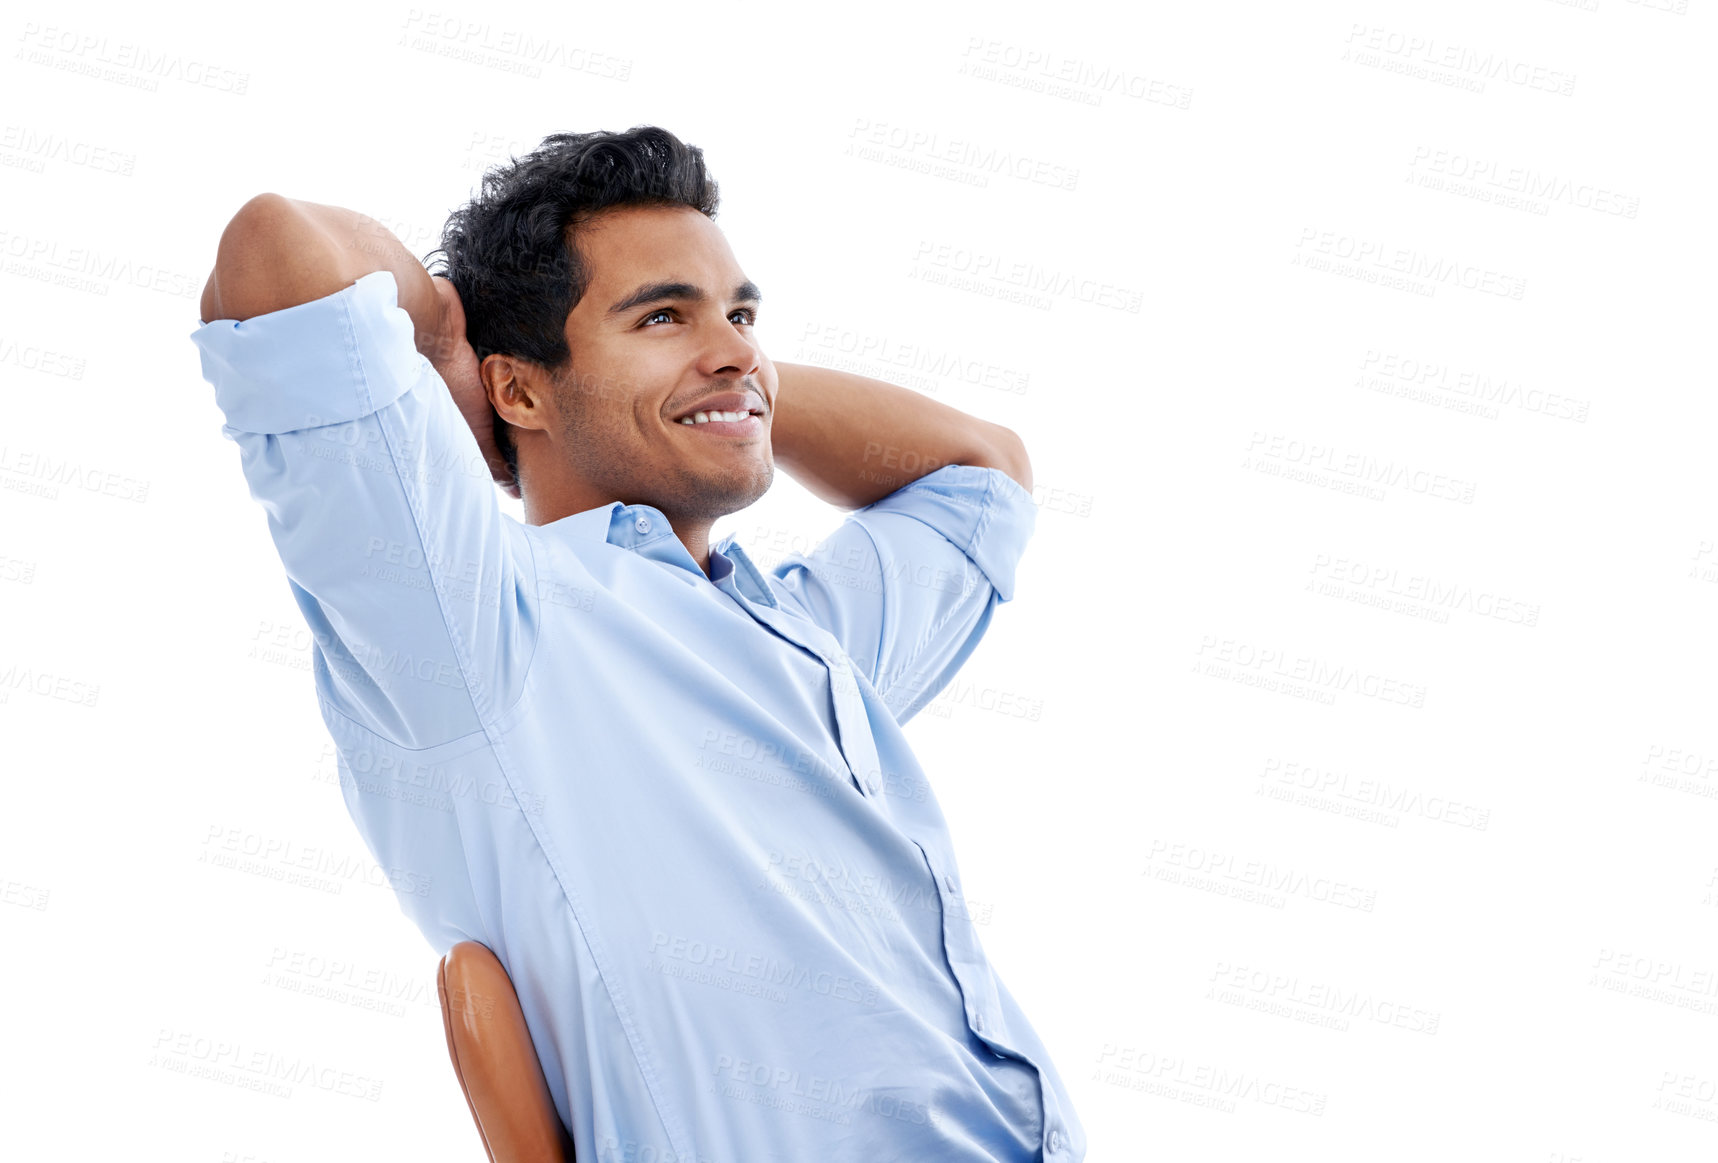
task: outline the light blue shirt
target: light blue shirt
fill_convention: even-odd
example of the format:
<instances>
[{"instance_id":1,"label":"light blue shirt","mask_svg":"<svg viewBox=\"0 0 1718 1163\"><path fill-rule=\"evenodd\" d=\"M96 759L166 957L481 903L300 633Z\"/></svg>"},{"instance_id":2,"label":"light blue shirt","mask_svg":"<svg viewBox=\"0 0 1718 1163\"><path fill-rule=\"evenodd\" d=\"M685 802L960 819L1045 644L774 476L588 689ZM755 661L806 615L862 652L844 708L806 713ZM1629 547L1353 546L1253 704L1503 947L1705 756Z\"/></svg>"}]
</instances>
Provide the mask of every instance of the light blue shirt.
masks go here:
<instances>
[{"instance_id":1,"label":"light blue shirt","mask_svg":"<svg viewBox=\"0 0 1718 1163\"><path fill-rule=\"evenodd\" d=\"M213 320L191 334L311 634L318 705L335 743L345 803L405 911L439 954L465 938L490 946L511 976L554 1099L582 1163L1082 1160L1087 1136L1044 1046L980 948L944 816L901 728L954 677L1006 600L1037 513L1029 494L999 469L945 466L852 515L812 553L792 555L764 573L731 536L712 546L707 577L654 506L616 502L533 527L504 514L474 439L436 370L418 351L391 272L372 273L332 296L243 321Z\"/></svg>"}]
</instances>

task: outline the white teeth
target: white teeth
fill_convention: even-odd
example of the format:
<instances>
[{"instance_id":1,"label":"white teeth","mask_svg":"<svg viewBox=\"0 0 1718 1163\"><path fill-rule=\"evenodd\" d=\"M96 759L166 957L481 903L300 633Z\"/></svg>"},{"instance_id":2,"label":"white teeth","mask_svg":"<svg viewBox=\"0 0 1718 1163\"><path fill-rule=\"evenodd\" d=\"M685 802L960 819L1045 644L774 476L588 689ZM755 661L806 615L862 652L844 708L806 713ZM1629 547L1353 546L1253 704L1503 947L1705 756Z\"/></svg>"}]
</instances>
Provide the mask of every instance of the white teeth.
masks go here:
<instances>
[{"instance_id":1,"label":"white teeth","mask_svg":"<svg viewBox=\"0 0 1718 1163\"><path fill-rule=\"evenodd\" d=\"M724 412L720 411L700 411L689 417L683 418L679 421L684 424L700 424L712 421L735 422L746 419L751 413L744 411Z\"/></svg>"}]
</instances>

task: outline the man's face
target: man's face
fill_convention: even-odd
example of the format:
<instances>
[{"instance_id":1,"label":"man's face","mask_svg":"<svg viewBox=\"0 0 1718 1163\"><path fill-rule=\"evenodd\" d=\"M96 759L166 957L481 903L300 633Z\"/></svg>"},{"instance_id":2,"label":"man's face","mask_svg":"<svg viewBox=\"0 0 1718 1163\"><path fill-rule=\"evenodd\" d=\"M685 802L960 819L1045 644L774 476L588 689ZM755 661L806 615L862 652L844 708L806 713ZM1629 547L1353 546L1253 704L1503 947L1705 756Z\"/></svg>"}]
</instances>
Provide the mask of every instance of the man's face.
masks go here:
<instances>
[{"instance_id":1,"label":"man's face","mask_svg":"<svg viewBox=\"0 0 1718 1163\"><path fill-rule=\"evenodd\" d=\"M555 407L560 455L574 475L604 498L653 505L674 522L682 518L711 520L746 507L768 491L774 471L770 437L778 381L753 334L759 299L714 222L690 207L623 207L604 212L578 231L577 243L591 277L586 292L566 320L570 364L557 381ZM683 424L696 410L749 413L743 420Z\"/></svg>"}]
</instances>

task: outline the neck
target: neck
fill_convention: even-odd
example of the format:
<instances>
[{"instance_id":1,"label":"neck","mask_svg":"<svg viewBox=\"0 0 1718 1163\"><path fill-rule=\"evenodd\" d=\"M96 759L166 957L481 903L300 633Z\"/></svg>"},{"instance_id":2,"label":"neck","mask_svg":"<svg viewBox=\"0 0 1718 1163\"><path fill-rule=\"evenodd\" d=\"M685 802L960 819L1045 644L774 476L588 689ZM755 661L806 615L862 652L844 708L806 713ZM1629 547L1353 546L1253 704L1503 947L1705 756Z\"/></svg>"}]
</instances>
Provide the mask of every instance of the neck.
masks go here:
<instances>
[{"instance_id":1,"label":"neck","mask_svg":"<svg viewBox=\"0 0 1718 1163\"><path fill-rule=\"evenodd\" d=\"M710 572L709 555L709 534L712 522L698 522L688 521L671 521L671 524L690 555L708 578Z\"/></svg>"},{"instance_id":2,"label":"neck","mask_svg":"<svg viewBox=\"0 0 1718 1163\"><path fill-rule=\"evenodd\" d=\"M547 493L526 489L522 498L526 524L534 526L546 525L563 517L604 506L619 498L593 499L594 494L587 495L576 491L552 491ZM709 572L709 535L714 521L688 517L677 518L665 512L672 529L694 561L708 578Z\"/></svg>"}]
</instances>

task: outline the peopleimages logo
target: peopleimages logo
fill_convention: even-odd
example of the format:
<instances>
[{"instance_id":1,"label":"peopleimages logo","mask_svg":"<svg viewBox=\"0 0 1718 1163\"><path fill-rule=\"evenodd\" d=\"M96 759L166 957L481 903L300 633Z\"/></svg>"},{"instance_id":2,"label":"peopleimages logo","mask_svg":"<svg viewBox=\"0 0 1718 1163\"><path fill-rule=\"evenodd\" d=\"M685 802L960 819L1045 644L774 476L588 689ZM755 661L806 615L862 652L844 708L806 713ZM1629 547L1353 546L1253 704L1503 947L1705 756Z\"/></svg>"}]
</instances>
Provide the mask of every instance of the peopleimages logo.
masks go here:
<instances>
[{"instance_id":1,"label":"peopleimages logo","mask_svg":"<svg viewBox=\"0 0 1718 1163\"><path fill-rule=\"evenodd\" d=\"M1423 707L1427 691L1425 685L1406 682L1358 667L1332 663L1322 659L1271 646L1259 646L1247 641L1207 634L1202 636L1195 663L1204 663L1204 672L1223 678L1233 671L1281 678L1333 695L1338 692L1348 692L1418 709Z\"/></svg>"},{"instance_id":2,"label":"peopleimages logo","mask_svg":"<svg viewBox=\"0 0 1718 1163\"><path fill-rule=\"evenodd\" d=\"M163 1027L155 1039L149 1064L163 1069L287 1098L293 1085L306 1085L321 1091L373 1102L380 1100L383 1082L315 1060Z\"/></svg>"},{"instance_id":3,"label":"peopleimages logo","mask_svg":"<svg viewBox=\"0 0 1718 1163\"><path fill-rule=\"evenodd\" d=\"M1253 429L1246 446L1243 467L1273 475L1296 476L1297 472L1314 476L1347 477L1356 486L1376 486L1398 488L1409 493L1467 504L1474 500L1476 482L1400 462L1394 459L1383 460L1362 451L1345 451L1332 444Z\"/></svg>"},{"instance_id":4,"label":"peopleimages logo","mask_svg":"<svg viewBox=\"0 0 1718 1163\"><path fill-rule=\"evenodd\" d=\"M1291 264L1358 277L1370 283L1395 278L1433 293L1440 286L1451 286L1520 301L1526 291L1524 278L1386 242L1307 226L1302 229Z\"/></svg>"},{"instance_id":5,"label":"peopleimages logo","mask_svg":"<svg viewBox=\"0 0 1718 1163\"><path fill-rule=\"evenodd\" d=\"M1144 292L1025 261L1011 261L998 254L920 239L913 257L915 264L926 267L926 275L959 276L962 289L989 289L990 294L1004 288L1047 301L1058 297L1130 313L1140 313ZM938 278L926 277L923 281L938 282Z\"/></svg>"},{"instance_id":6,"label":"peopleimages logo","mask_svg":"<svg viewBox=\"0 0 1718 1163\"><path fill-rule=\"evenodd\" d=\"M1496 52L1476 50L1463 45L1440 42L1432 37L1353 22L1344 53L1344 60L1482 92L1487 81L1494 80L1564 96L1572 95L1577 76Z\"/></svg>"},{"instance_id":7,"label":"peopleimages logo","mask_svg":"<svg viewBox=\"0 0 1718 1163\"><path fill-rule=\"evenodd\" d=\"M962 137L949 137L935 131L876 121L861 117L850 131L846 154L864 159L882 161L938 176L951 177L983 187L991 176L1012 178L1052 188L1071 191L1078 185L1079 169L993 145L984 145Z\"/></svg>"},{"instance_id":8,"label":"peopleimages logo","mask_svg":"<svg viewBox=\"0 0 1718 1163\"><path fill-rule=\"evenodd\" d=\"M1111 94L1182 110L1190 109L1193 90L1186 86L1173 84L1116 63L1088 61L1049 50L971 35L962 55L959 71L968 76L1094 106L1101 105L1104 97Z\"/></svg>"},{"instance_id":9,"label":"peopleimages logo","mask_svg":"<svg viewBox=\"0 0 1718 1163\"><path fill-rule=\"evenodd\" d=\"M1454 367L1438 359L1427 359L1367 348L1358 366L1362 374L1356 385L1410 398L1437 398L1463 401L1463 409L1494 419L1499 411L1493 404L1542 417L1587 423L1592 402L1529 386L1520 381L1478 369Z\"/></svg>"},{"instance_id":10,"label":"peopleimages logo","mask_svg":"<svg viewBox=\"0 0 1718 1163\"><path fill-rule=\"evenodd\" d=\"M1440 579L1391 566L1318 552L1309 571L1315 579L1306 586L1328 596L1342 596L1388 607L1397 598L1440 612L1446 621L1449 612L1456 611L1530 628L1537 625L1541 610L1540 604L1502 595L1491 589Z\"/></svg>"},{"instance_id":11,"label":"peopleimages logo","mask_svg":"<svg viewBox=\"0 0 1718 1163\"><path fill-rule=\"evenodd\" d=\"M1416 146L1409 166L1426 174L1504 193L1516 194L1537 203L1562 202L1566 205L1630 219L1638 217L1639 196L1621 193L1553 174L1471 155L1457 150L1437 149L1421 144Z\"/></svg>"},{"instance_id":12,"label":"peopleimages logo","mask_svg":"<svg viewBox=\"0 0 1718 1163\"><path fill-rule=\"evenodd\" d=\"M246 92L250 75L169 52L157 52L139 44L28 21L17 39L23 43L15 59L148 91L158 91L162 78L240 96Z\"/></svg>"}]
</instances>

